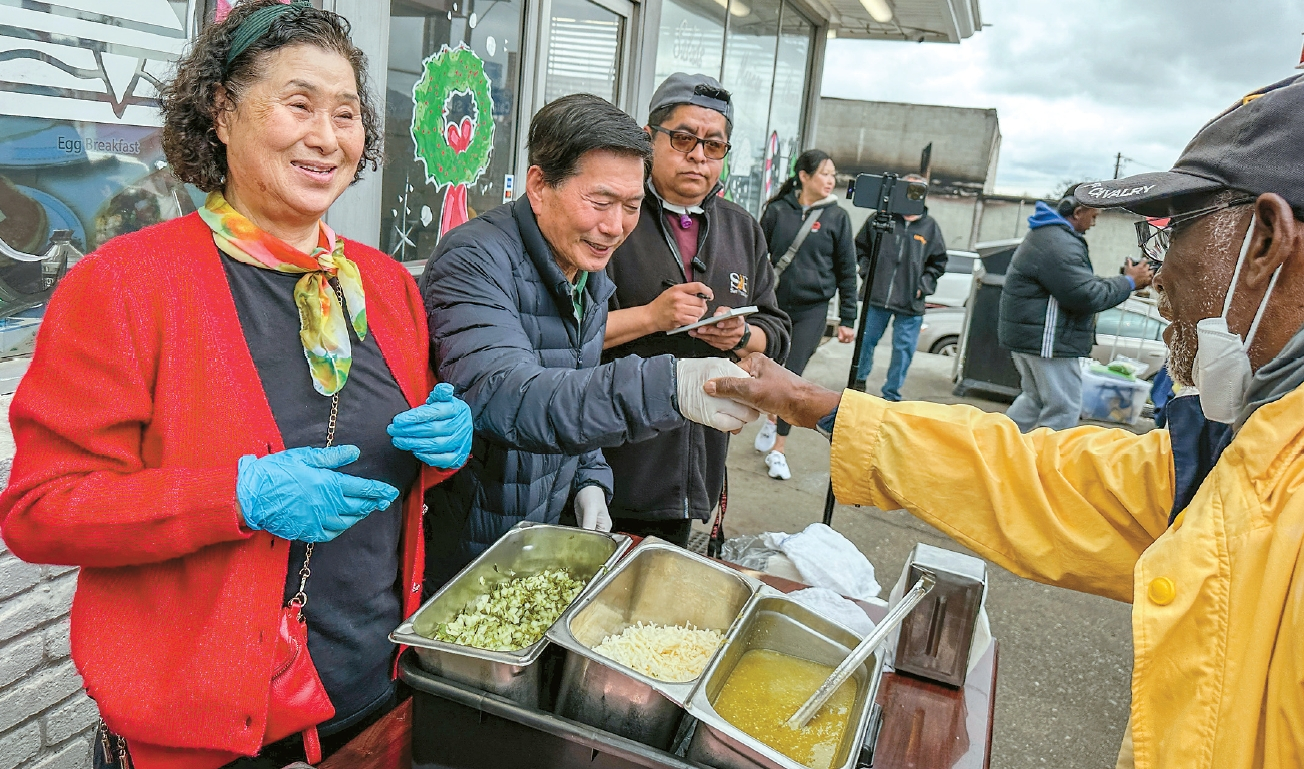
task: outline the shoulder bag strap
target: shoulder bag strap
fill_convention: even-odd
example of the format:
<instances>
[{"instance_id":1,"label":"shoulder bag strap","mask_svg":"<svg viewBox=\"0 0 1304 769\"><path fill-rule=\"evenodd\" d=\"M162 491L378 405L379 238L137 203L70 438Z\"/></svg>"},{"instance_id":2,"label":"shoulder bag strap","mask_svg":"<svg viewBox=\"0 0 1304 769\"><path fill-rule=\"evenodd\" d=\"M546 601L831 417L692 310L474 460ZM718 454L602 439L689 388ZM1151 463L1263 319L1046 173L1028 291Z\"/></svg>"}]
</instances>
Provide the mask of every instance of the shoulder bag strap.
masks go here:
<instances>
[{"instance_id":1,"label":"shoulder bag strap","mask_svg":"<svg viewBox=\"0 0 1304 769\"><path fill-rule=\"evenodd\" d=\"M774 266L776 280L786 270L793 260L804 241L812 230L813 226L818 220L827 206L824 206L813 210L807 215L789 248Z\"/></svg>"}]
</instances>

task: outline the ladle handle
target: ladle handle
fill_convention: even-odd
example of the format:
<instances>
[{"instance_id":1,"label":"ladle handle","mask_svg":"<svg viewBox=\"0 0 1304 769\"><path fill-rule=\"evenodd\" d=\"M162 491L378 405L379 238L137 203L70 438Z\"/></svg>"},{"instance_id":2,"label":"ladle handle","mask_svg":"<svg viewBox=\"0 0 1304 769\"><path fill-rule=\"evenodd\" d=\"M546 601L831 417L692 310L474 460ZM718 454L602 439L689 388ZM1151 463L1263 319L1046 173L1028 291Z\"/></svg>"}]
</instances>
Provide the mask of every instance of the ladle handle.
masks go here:
<instances>
[{"instance_id":1,"label":"ladle handle","mask_svg":"<svg viewBox=\"0 0 1304 769\"><path fill-rule=\"evenodd\" d=\"M788 721L787 726L802 729L827 702L841 685L868 659L875 650L899 625L904 619L923 599L935 585L935 576L924 570L920 578L896 606L891 609L871 634L862 641L843 661L817 690Z\"/></svg>"}]
</instances>

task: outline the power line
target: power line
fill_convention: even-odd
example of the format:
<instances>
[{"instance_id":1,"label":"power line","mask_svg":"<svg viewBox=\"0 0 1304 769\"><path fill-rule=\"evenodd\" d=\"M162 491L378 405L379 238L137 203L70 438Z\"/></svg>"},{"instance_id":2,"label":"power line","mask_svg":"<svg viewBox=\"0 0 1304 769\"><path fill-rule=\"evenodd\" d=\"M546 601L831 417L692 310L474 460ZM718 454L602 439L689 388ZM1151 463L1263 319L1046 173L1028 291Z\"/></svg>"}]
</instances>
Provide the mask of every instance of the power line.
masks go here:
<instances>
[{"instance_id":1,"label":"power line","mask_svg":"<svg viewBox=\"0 0 1304 769\"><path fill-rule=\"evenodd\" d=\"M1113 178L1117 179L1121 177L1124 164L1135 164L1147 169L1158 171L1167 170L1123 155L1120 152L1116 153Z\"/></svg>"}]
</instances>

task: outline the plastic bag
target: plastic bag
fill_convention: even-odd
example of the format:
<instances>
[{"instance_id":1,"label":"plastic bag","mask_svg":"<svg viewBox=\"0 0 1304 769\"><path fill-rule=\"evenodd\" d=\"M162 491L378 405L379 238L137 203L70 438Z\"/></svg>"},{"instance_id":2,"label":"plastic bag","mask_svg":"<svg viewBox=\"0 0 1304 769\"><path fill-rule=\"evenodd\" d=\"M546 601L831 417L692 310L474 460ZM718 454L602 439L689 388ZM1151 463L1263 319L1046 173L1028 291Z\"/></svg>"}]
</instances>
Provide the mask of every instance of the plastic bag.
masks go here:
<instances>
[{"instance_id":1,"label":"plastic bag","mask_svg":"<svg viewBox=\"0 0 1304 769\"><path fill-rule=\"evenodd\" d=\"M863 639L873 631L875 624L857 604L826 588L812 587L788 594L788 598L808 608L823 617L841 625Z\"/></svg>"},{"instance_id":2,"label":"plastic bag","mask_svg":"<svg viewBox=\"0 0 1304 769\"><path fill-rule=\"evenodd\" d=\"M821 523L814 523L799 533L771 540L792 562L801 575L804 582L814 587L828 588L840 595L865 600L876 598L881 590L872 565L856 546L836 531Z\"/></svg>"},{"instance_id":3,"label":"plastic bag","mask_svg":"<svg viewBox=\"0 0 1304 769\"><path fill-rule=\"evenodd\" d=\"M769 547L766 534L733 537L725 541L721 548L720 557L724 560L737 565L759 571L764 571L771 556L779 554L779 550Z\"/></svg>"}]
</instances>

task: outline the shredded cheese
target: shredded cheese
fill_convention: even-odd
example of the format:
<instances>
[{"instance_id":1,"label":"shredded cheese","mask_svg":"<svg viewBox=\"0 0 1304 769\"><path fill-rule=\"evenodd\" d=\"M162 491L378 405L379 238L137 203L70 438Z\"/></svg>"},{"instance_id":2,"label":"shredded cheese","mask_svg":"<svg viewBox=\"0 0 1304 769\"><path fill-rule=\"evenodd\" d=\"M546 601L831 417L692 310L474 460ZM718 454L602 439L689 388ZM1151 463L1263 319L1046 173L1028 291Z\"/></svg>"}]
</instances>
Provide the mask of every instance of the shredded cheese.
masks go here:
<instances>
[{"instance_id":1,"label":"shredded cheese","mask_svg":"<svg viewBox=\"0 0 1304 769\"><path fill-rule=\"evenodd\" d=\"M701 675L710 659L723 642L723 634L718 631L698 629L690 624L686 627L639 623L624 630L619 634L607 637L593 650L644 675L663 681L679 683L691 681Z\"/></svg>"}]
</instances>

